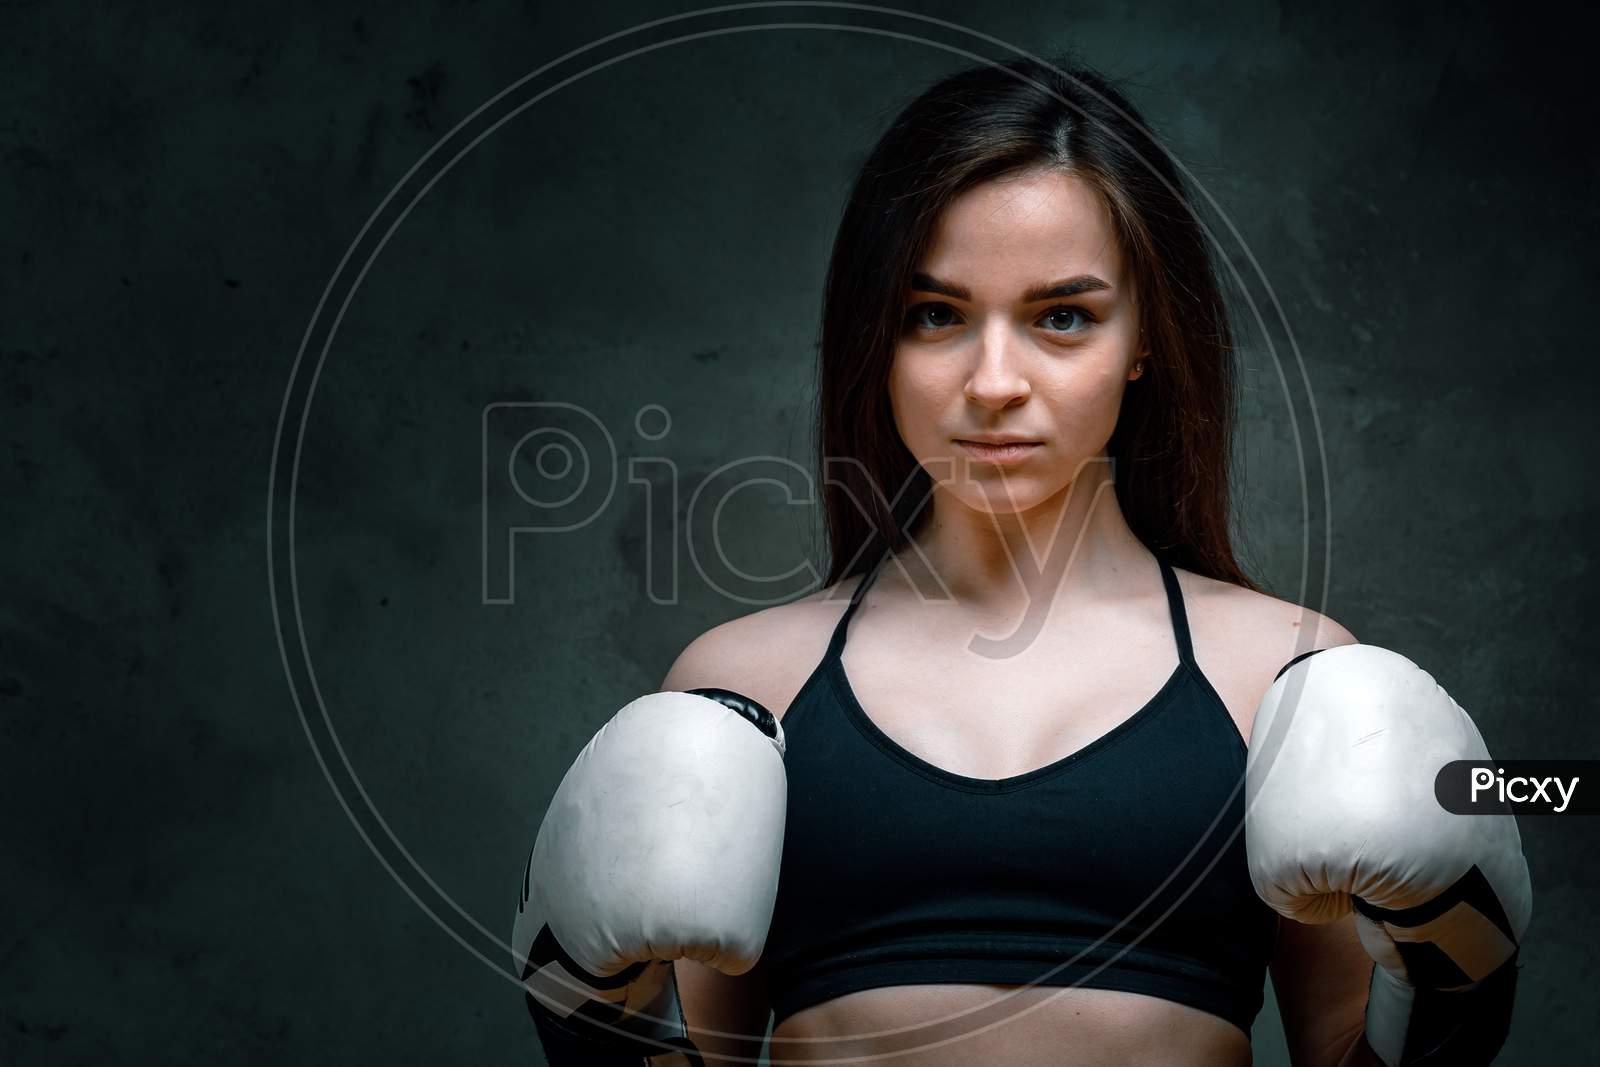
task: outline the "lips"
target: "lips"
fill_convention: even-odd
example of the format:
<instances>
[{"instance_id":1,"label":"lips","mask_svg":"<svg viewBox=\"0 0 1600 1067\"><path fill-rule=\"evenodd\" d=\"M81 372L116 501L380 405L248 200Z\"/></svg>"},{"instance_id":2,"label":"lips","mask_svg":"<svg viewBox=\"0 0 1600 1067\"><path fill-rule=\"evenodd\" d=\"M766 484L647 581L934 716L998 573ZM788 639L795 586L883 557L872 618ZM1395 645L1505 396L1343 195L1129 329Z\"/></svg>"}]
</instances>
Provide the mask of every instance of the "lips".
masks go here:
<instances>
[{"instance_id":1,"label":"lips","mask_svg":"<svg viewBox=\"0 0 1600 1067\"><path fill-rule=\"evenodd\" d=\"M981 436L972 438L961 438L953 439L960 443L971 443L993 445L1022 444L1035 444L1042 443L1034 439L1006 436Z\"/></svg>"},{"instance_id":2,"label":"lips","mask_svg":"<svg viewBox=\"0 0 1600 1067\"><path fill-rule=\"evenodd\" d=\"M1018 461L1026 458L1034 451L1042 446L1042 442L1017 440L988 441L972 439L955 439L956 443L972 457L988 462L1005 463Z\"/></svg>"}]
</instances>

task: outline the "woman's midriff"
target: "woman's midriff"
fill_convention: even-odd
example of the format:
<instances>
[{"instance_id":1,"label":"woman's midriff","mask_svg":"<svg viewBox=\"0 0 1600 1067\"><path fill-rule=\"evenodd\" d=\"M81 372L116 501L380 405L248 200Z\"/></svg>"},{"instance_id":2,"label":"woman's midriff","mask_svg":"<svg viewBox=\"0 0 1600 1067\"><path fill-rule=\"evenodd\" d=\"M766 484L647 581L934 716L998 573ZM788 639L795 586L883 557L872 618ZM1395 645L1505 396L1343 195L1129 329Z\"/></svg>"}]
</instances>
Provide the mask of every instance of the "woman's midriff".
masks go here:
<instances>
[{"instance_id":1,"label":"woman's midriff","mask_svg":"<svg viewBox=\"0 0 1600 1067\"><path fill-rule=\"evenodd\" d=\"M898 1067L1046 1067L1123 1067L1128 1064L1157 1064L1184 1067L1250 1067L1252 1049L1246 1035L1226 1020L1195 1008L1143 994L1098 989L971 985L916 985L878 988L851 993L802 1010L782 1021L769 1040L771 1065L823 1062L892 1064Z\"/></svg>"}]
</instances>

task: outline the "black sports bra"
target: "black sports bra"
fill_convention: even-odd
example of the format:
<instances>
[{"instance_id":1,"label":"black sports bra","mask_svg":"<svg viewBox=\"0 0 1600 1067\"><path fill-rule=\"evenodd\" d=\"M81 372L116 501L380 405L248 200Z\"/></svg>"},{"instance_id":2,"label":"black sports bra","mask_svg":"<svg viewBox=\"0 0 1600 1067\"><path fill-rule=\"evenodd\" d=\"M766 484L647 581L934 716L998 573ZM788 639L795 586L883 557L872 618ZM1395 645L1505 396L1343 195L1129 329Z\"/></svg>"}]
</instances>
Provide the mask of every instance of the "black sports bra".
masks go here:
<instances>
[{"instance_id":1,"label":"black sports bra","mask_svg":"<svg viewBox=\"0 0 1600 1067\"><path fill-rule=\"evenodd\" d=\"M1071 985L1138 992L1193 1006L1235 1023L1247 1036L1262 1003L1264 977L1276 934L1276 915L1255 894L1247 872L1243 832L1245 744L1228 711L1195 662L1180 587L1168 562L1160 560L1180 662L1154 697L1130 717L1075 752L1035 770L1003 779L971 778L934 766L899 745L876 726L854 697L840 659L849 622L887 555L860 584L836 626L827 651L783 717L789 799L778 894L764 954L775 1027L799 1010L854 991L885 986L934 983Z\"/></svg>"}]
</instances>

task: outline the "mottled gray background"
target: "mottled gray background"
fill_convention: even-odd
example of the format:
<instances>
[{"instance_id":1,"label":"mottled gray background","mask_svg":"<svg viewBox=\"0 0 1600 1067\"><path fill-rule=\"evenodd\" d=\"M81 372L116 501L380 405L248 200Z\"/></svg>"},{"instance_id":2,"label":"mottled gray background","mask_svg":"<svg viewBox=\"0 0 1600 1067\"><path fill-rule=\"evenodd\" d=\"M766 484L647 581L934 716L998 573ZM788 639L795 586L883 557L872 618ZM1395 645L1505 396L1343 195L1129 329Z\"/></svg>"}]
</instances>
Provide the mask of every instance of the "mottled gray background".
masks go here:
<instances>
[{"instance_id":1,"label":"mottled gray background","mask_svg":"<svg viewBox=\"0 0 1600 1067\"><path fill-rule=\"evenodd\" d=\"M361 225L415 160L484 99L566 50L690 5L168 5L8 4L0 16L0 483L10 547L0 559L1 1061L8 1063L539 1062L516 986L472 952L471 920L505 934L542 808L575 750L623 701L655 687L683 644L714 623L807 590L807 574L763 588L732 575L824 564L805 490L815 330L823 268L848 176L895 106L962 58L900 37L808 29L723 35L648 53L580 79L498 130L437 184L374 263L332 343L305 427L295 530L304 646L343 755L319 744L359 819L348 819L301 725L288 677L267 574L267 488L279 409L311 311ZM1472 711L1497 755L1600 757L1592 678L1596 227L1592 30L1522 5L1185 4L935 4L915 8L1034 49L1071 45L1121 79L1221 205L1271 281L1303 354L1328 455L1334 533L1326 610L1358 635L1421 661ZM508 604L481 598L484 408L497 402L571 402L595 413L616 450L617 489L579 530L520 537ZM1522 820L1537 905L1506 1064L1599 1061L1595 821ZM1242 551L1278 595L1299 597L1302 525L1290 408L1270 357L1247 324ZM702 569L668 539L694 487L746 456L765 456L777 481L730 497L721 556ZM1003 55L932 23L800 7L744 20L845 21ZM343 762L421 871L391 879ZM1286 1063L1271 997L1255 1033L1259 1064ZM492 490L502 498L515 424L490 428ZM633 423L644 404L666 408L672 429L652 442ZM645 583L667 581L677 556L676 602L656 603Z\"/></svg>"}]
</instances>

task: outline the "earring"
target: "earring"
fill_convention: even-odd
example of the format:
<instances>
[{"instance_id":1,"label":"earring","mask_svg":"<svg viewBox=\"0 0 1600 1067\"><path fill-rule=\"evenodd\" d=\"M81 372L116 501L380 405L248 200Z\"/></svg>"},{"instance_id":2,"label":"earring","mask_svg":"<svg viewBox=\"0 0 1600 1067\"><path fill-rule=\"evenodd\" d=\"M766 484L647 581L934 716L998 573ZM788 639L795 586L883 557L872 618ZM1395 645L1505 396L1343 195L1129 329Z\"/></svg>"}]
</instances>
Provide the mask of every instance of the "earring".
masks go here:
<instances>
[{"instance_id":1,"label":"earring","mask_svg":"<svg viewBox=\"0 0 1600 1067\"><path fill-rule=\"evenodd\" d=\"M1144 367L1144 361L1140 360L1135 364L1133 368L1135 372L1134 379L1142 376Z\"/></svg>"}]
</instances>

